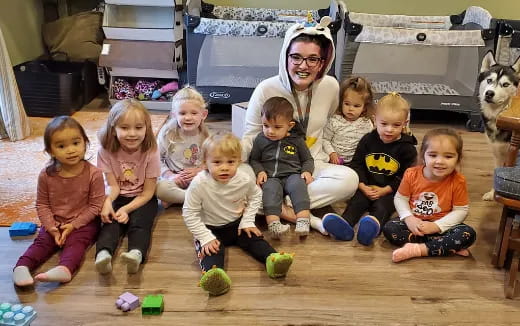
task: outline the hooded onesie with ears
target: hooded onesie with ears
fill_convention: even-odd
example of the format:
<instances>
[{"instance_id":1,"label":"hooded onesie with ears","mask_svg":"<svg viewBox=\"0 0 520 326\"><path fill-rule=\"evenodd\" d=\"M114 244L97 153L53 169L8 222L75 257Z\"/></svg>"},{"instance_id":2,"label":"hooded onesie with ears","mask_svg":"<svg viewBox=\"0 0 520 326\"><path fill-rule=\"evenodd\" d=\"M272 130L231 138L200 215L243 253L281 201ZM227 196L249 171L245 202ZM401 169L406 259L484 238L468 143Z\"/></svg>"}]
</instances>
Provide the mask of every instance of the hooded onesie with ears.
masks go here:
<instances>
[{"instance_id":1,"label":"hooded onesie with ears","mask_svg":"<svg viewBox=\"0 0 520 326\"><path fill-rule=\"evenodd\" d=\"M272 97L278 96L286 98L294 107L294 119L301 123L297 108L297 103L301 104L301 111L305 112L310 100L308 123L306 133L306 143L315 161L314 181L308 185L308 190L312 209L322 207L352 197L358 187L358 176L353 170L345 166L328 164L329 156L324 152L322 143L323 131L328 121L333 115L338 106L339 98L339 85L336 79L326 74L331 67L334 60L334 45L330 31L327 26L331 21L329 17L323 17L320 23L314 26L306 27L301 24L296 24L287 30L280 55L279 66L279 74L275 76L262 81L255 89L248 104L245 122L245 131L242 141L244 161L249 156L254 138L262 131L261 111L265 101ZM325 54L323 67L308 89L303 91L293 91L292 84L287 68L288 50L293 39L302 34L313 35L323 35L329 42L329 46L321 51Z\"/></svg>"}]
</instances>

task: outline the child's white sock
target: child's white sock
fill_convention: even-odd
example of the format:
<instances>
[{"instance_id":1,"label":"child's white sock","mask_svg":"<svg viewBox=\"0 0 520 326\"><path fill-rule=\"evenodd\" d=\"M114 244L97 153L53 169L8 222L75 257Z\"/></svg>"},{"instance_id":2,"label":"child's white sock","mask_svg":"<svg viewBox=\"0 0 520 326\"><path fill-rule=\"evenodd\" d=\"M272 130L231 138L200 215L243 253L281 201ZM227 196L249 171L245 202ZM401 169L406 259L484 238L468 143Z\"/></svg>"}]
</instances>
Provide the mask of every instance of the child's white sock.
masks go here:
<instances>
[{"instance_id":1,"label":"child's white sock","mask_svg":"<svg viewBox=\"0 0 520 326\"><path fill-rule=\"evenodd\" d=\"M17 266L13 271L13 282L18 286L22 287L26 286L30 286L34 284L34 281L29 270L27 266Z\"/></svg>"},{"instance_id":2,"label":"child's white sock","mask_svg":"<svg viewBox=\"0 0 520 326\"><path fill-rule=\"evenodd\" d=\"M98 272L102 274L106 274L112 272L112 267L111 263L112 257L108 251L109 250L103 249L96 256L95 265Z\"/></svg>"},{"instance_id":3,"label":"child's white sock","mask_svg":"<svg viewBox=\"0 0 520 326\"><path fill-rule=\"evenodd\" d=\"M137 249L133 249L128 252L120 254L123 261L123 263L127 263L127 272L130 274L138 273L137 272L142 261L142 253Z\"/></svg>"},{"instance_id":4,"label":"child's white sock","mask_svg":"<svg viewBox=\"0 0 520 326\"><path fill-rule=\"evenodd\" d=\"M35 280L42 282L58 282L65 283L70 281L72 277L71 273L67 267L60 265L51 269L44 273L41 273L35 276Z\"/></svg>"},{"instance_id":5,"label":"child's white sock","mask_svg":"<svg viewBox=\"0 0 520 326\"><path fill-rule=\"evenodd\" d=\"M322 234L324 235L328 235L327 231L325 230L323 226L322 219L319 218L311 214L310 217L310 226L314 229L318 231Z\"/></svg>"}]
</instances>

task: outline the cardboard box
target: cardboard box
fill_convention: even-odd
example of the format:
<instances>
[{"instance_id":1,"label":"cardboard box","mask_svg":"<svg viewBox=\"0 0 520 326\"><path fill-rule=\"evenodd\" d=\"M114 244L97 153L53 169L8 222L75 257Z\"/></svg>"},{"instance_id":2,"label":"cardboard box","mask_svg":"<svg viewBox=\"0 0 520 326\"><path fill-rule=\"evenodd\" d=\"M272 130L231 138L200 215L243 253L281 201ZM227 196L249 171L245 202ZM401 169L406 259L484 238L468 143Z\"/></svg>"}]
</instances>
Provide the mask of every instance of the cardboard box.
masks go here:
<instances>
[{"instance_id":1,"label":"cardboard box","mask_svg":"<svg viewBox=\"0 0 520 326\"><path fill-rule=\"evenodd\" d=\"M232 105L232 133L239 138L242 138L243 135L245 130L245 118L248 102L244 102L240 103L237 103Z\"/></svg>"}]
</instances>

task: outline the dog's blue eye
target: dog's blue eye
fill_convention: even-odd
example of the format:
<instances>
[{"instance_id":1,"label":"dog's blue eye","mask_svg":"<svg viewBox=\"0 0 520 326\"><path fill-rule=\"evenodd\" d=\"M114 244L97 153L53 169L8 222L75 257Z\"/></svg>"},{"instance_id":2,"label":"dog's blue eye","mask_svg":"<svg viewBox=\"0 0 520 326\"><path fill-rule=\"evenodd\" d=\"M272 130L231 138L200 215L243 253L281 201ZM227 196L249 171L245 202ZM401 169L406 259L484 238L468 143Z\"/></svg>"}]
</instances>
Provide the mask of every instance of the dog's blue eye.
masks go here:
<instances>
[{"instance_id":1,"label":"dog's blue eye","mask_svg":"<svg viewBox=\"0 0 520 326\"><path fill-rule=\"evenodd\" d=\"M490 84L494 81L490 78L488 78L487 81L488 84Z\"/></svg>"},{"instance_id":2,"label":"dog's blue eye","mask_svg":"<svg viewBox=\"0 0 520 326\"><path fill-rule=\"evenodd\" d=\"M510 84L506 82L507 83L503 83L502 86L503 87L505 88L510 86Z\"/></svg>"}]
</instances>

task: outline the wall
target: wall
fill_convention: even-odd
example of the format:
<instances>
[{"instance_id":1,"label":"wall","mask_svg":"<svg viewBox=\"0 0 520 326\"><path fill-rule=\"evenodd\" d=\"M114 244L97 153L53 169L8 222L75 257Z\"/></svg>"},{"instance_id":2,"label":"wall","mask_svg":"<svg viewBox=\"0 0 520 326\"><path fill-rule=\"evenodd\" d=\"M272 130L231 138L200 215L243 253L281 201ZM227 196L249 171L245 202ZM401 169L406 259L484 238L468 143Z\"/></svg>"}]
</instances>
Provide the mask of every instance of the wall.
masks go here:
<instances>
[{"instance_id":1,"label":"wall","mask_svg":"<svg viewBox=\"0 0 520 326\"><path fill-rule=\"evenodd\" d=\"M44 48L41 33L41 25L43 21L43 11L42 0L0 0L0 27L6 41L8 51L13 65L16 65L23 62L34 59L44 53Z\"/></svg>"},{"instance_id":2,"label":"wall","mask_svg":"<svg viewBox=\"0 0 520 326\"><path fill-rule=\"evenodd\" d=\"M350 0L345 1L350 11L358 12L390 14L421 15L449 15L459 13L471 6L479 6L489 10L493 17L520 20L520 1L516 0L428 0ZM288 8L301 9L309 9L324 8L328 7L330 1L326 0L224 0L206 0L209 2L220 5L224 5L244 7Z\"/></svg>"}]
</instances>

